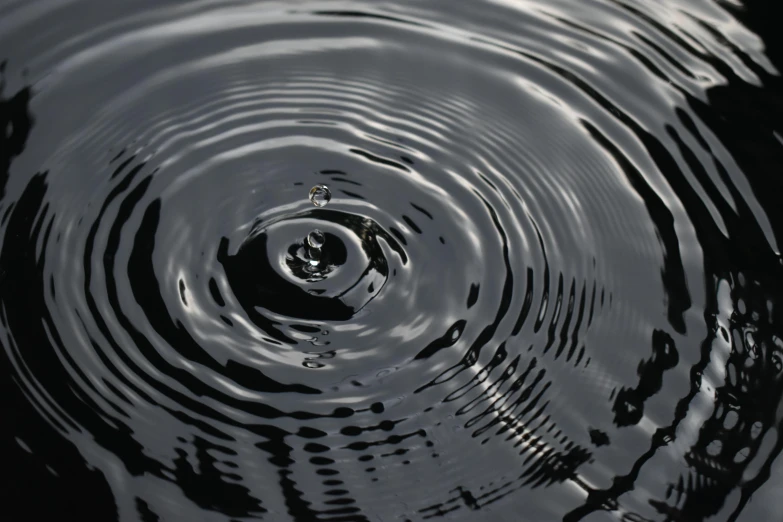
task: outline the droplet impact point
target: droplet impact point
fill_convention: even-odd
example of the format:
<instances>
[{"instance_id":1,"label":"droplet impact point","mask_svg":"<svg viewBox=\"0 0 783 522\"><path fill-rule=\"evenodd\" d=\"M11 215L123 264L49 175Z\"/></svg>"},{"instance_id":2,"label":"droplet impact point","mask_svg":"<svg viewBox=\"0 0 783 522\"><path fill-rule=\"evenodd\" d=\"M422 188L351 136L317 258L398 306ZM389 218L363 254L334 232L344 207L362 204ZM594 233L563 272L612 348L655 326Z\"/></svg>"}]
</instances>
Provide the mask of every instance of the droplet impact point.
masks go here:
<instances>
[{"instance_id":1,"label":"droplet impact point","mask_svg":"<svg viewBox=\"0 0 783 522\"><path fill-rule=\"evenodd\" d=\"M309 198L312 203L317 207L322 207L327 205L331 199L331 193L328 187L322 184L318 184L311 189L309 193Z\"/></svg>"}]
</instances>

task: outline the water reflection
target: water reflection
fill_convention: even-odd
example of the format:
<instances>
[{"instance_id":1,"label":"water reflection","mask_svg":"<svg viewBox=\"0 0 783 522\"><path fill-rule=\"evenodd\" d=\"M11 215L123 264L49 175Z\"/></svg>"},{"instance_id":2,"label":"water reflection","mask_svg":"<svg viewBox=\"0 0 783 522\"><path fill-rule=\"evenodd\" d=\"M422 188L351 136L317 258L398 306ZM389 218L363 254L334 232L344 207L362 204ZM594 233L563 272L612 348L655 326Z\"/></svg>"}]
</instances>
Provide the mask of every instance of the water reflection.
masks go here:
<instances>
[{"instance_id":1,"label":"water reflection","mask_svg":"<svg viewBox=\"0 0 783 522\"><path fill-rule=\"evenodd\" d=\"M2 402L12 421L0 432L9 485L2 509L34 519L55 518L74 506L95 520L272 520L476 519L509 516L546 520L579 520L603 514L624 520L769 518L779 477L783 347L777 299L783 292L778 166L783 162L780 51L767 7L672 3L655 11L639 2L606 1L587 9L572 2L479 2L466 5L344 2L333 5L219 4L106 6L82 1L87 17L63 16L38 2L7 8L0 43L12 43L0 101L0 323ZM302 191L327 184L340 205L313 208ZM315 228L323 232L317 271L308 270L307 238Z\"/></svg>"}]
</instances>

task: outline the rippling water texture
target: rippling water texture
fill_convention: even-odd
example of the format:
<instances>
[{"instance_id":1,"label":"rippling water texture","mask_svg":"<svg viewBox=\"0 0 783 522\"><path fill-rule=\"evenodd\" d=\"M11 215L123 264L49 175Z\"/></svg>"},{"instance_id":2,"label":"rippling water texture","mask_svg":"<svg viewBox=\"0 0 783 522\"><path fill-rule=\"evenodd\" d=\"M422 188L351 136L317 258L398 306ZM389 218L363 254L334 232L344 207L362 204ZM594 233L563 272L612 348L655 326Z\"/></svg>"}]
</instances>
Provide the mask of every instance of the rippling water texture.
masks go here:
<instances>
[{"instance_id":1,"label":"rippling water texture","mask_svg":"<svg viewBox=\"0 0 783 522\"><path fill-rule=\"evenodd\" d=\"M783 212L783 57L771 3L687 0L519 0L352 2L4 0L0 2L0 365L2 520L167 521L634 521L777 520L781 511L783 400ZM307 235L317 228L325 240L317 270L308 265ZM307 195L319 183L332 191L328 206L315 207Z\"/></svg>"}]
</instances>

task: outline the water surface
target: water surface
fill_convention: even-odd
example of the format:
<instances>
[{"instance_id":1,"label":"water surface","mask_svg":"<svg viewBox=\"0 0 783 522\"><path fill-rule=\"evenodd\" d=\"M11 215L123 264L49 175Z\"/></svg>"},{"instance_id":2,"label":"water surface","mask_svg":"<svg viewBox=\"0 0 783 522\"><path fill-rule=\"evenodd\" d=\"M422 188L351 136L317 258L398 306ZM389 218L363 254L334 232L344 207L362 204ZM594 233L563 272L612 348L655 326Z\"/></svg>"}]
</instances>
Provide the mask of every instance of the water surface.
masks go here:
<instances>
[{"instance_id":1,"label":"water surface","mask_svg":"<svg viewBox=\"0 0 783 522\"><path fill-rule=\"evenodd\" d=\"M783 81L783 55L770 8L759 2L597 0L593 1L133 1L0 1L0 348L3 484L0 518L10 520L231 521L608 520L643 521L774 520L782 507L783 347L783 212ZM309 190L328 185L329 206L311 204ZM308 237L316 229L324 243L313 265Z\"/></svg>"}]
</instances>

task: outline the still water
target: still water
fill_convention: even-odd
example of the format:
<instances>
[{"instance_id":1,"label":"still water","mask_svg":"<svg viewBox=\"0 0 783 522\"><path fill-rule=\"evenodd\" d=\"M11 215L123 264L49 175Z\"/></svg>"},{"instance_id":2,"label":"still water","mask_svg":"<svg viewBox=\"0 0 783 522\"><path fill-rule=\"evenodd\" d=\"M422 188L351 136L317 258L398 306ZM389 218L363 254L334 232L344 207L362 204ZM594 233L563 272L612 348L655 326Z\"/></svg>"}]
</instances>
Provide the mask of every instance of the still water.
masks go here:
<instances>
[{"instance_id":1,"label":"still water","mask_svg":"<svg viewBox=\"0 0 783 522\"><path fill-rule=\"evenodd\" d=\"M0 5L0 382L2 483L0 517L4 521L482 521L773 521L781 519L783 399L783 52L770 2L723 0L227 1L1 0Z\"/></svg>"}]
</instances>

